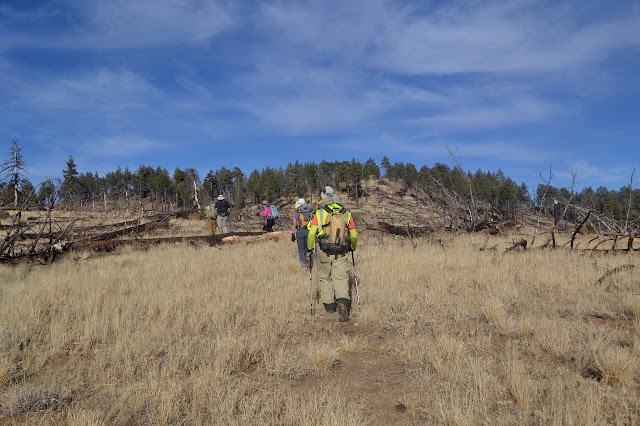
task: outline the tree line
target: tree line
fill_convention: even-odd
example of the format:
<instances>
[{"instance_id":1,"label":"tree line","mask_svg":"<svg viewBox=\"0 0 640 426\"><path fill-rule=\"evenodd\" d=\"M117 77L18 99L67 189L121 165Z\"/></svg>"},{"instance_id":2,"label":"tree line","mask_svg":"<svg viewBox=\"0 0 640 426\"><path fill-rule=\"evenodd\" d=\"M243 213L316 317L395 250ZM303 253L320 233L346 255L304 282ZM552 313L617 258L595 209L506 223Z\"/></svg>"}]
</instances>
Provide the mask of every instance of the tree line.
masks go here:
<instances>
[{"instance_id":1,"label":"tree line","mask_svg":"<svg viewBox=\"0 0 640 426\"><path fill-rule=\"evenodd\" d=\"M32 193L31 202L36 206L44 207L49 203L56 202L69 209L79 209L85 203L102 199L128 203L133 200L149 202L152 209L160 211L192 208L209 203L219 195L225 195L237 209L262 200L288 199L300 195L313 199L326 184L347 191L347 196L355 201L368 192L367 182L384 177L400 183L404 191L450 191L462 197L473 195L476 199L488 201L498 209L505 205L516 205L522 207L550 207L554 199L579 205L587 209L597 211L615 220L624 220L629 210L633 213L630 221L640 225L640 191L630 185L615 191L602 186L594 190L590 186L575 194L567 188L559 188L546 184L539 185L533 199L525 183L518 184L499 169L495 172L478 170L474 173L440 163L418 167L411 163L396 162L392 164L388 157L383 157L379 165L371 158L364 162L354 158L350 161L294 162L278 168L266 167L261 170L253 170L248 176L238 167L209 170L203 180L194 168L176 169L171 173L165 168L142 165L136 170L118 168L101 176L96 172L79 172L73 156L69 156L61 177L43 182L35 186L26 178L27 166L17 141L13 141L8 158L1 166L0 205L16 205Z\"/></svg>"}]
</instances>

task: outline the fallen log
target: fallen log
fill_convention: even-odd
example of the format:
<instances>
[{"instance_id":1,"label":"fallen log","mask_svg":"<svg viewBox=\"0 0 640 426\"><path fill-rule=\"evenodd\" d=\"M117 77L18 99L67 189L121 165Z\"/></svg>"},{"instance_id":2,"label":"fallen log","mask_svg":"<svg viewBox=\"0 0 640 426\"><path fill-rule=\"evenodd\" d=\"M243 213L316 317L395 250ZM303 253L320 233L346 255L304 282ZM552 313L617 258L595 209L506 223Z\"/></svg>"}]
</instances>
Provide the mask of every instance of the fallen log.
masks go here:
<instances>
[{"instance_id":1,"label":"fallen log","mask_svg":"<svg viewBox=\"0 0 640 426\"><path fill-rule=\"evenodd\" d=\"M17 263L30 262L49 263L73 252L89 250L98 253L110 253L122 246L133 246L138 249L145 250L161 244L186 244L215 246L224 244L244 242L249 243L270 240L288 239L290 235L288 231L262 232L236 232L222 235L206 236L191 236L137 239L97 240L88 240L73 242L67 242L59 247L59 250L53 250L47 253L28 254L7 258L0 258L0 263Z\"/></svg>"},{"instance_id":2,"label":"fallen log","mask_svg":"<svg viewBox=\"0 0 640 426\"><path fill-rule=\"evenodd\" d=\"M393 225L385 222L376 222L372 224L367 226L367 229L377 230L395 235L406 236L412 237L419 236L430 235L434 233L433 229L429 227L400 226Z\"/></svg>"}]
</instances>

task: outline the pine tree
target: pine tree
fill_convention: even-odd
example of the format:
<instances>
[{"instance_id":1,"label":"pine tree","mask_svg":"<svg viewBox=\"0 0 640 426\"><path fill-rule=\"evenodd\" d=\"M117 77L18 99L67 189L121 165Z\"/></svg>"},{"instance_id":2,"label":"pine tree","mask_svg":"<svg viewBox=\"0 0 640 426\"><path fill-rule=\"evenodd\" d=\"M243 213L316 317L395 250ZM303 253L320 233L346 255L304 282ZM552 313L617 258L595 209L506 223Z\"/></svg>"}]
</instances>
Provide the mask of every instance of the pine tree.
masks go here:
<instances>
[{"instance_id":1,"label":"pine tree","mask_svg":"<svg viewBox=\"0 0 640 426\"><path fill-rule=\"evenodd\" d=\"M62 170L63 176L63 181L61 185L61 192L63 197L65 201L71 202L77 198L80 189L80 185L78 179L78 174L77 167L75 163L74 157L70 155L66 163L66 169Z\"/></svg>"},{"instance_id":2,"label":"pine tree","mask_svg":"<svg viewBox=\"0 0 640 426\"><path fill-rule=\"evenodd\" d=\"M391 164L389 158L386 156L384 156L381 161L381 166L385 171L384 176L387 177L389 168L391 167Z\"/></svg>"},{"instance_id":3,"label":"pine tree","mask_svg":"<svg viewBox=\"0 0 640 426\"><path fill-rule=\"evenodd\" d=\"M247 183L247 187L248 191L252 198L253 203L259 203L261 196L264 192L263 189L261 176L259 170L254 170L250 175Z\"/></svg>"}]
</instances>

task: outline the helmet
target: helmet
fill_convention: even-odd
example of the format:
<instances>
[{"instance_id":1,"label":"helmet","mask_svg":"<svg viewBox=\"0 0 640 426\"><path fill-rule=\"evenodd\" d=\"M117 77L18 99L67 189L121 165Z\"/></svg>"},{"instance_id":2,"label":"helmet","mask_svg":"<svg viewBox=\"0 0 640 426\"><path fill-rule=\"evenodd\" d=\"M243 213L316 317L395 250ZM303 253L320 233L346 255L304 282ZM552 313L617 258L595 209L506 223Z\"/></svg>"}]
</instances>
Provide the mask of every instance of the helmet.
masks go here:
<instances>
[{"instance_id":1,"label":"helmet","mask_svg":"<svg viewBox=\"0 0 640 426\"><path fill-rule=\"evenodd\" d=\"M304 198L300 198L296 201L295 206L296 209L299 208L305 204L306 204L306 200Z\"/></svg>"},{"instance_id":2,"label":"helmet","mask_svg":"<svg viewBox=\"0 0 640 426\"><path fill-rule=\"evenodd\" d=\"M264 205L269 205L269 202L267 200L263 200L262 203Z\"/></svg>"},{"instance_id":3,"label":"helmet","mask_svg":"<svg viewBox=\"0 0 640 426\"><path fill-rule=\"evenodd\" d=\"M223 200L225 199L224 195L220 194L222 195L220 195L216 198L219 200Z\"/></svg>"}]
</instances>

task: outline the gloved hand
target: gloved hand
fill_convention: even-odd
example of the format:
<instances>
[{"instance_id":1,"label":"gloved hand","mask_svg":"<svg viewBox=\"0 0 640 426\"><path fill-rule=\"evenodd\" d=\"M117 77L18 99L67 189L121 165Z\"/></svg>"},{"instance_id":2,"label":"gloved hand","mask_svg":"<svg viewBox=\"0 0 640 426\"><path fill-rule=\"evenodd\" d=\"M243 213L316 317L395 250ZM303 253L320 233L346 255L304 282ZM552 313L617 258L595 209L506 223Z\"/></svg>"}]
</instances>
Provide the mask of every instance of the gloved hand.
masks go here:
<instances>
[{"instance_id":1,"label":"gloved hand","mask_svg":"<svg viewBox=\"0 0 640 426\"><path fill-rule=\"evenodd\" d=\"M260 214L261 213L256 213L256 216L259 216Z\"/></svg>"},{"instance_id":2,"label":"gloved hand","mask_svg":"<svg viewBox=\"0 0 640 426\"><path fill-rule=\"evenodd\" d=\"M292 233L291 236L291 241L294 242L296 241L296 238L294 233Z\"/></svg>"},{"instance_id":3,"label":"gloved hand","mask_svg":"<svg viewBox=\"0 0 640 426\"><path fill-rule=\"evenodd\" d=\"M308 262L311 259L313 252L312 250L306 250L305 253L305 257Z\"/></svg>"}]
</instances>

